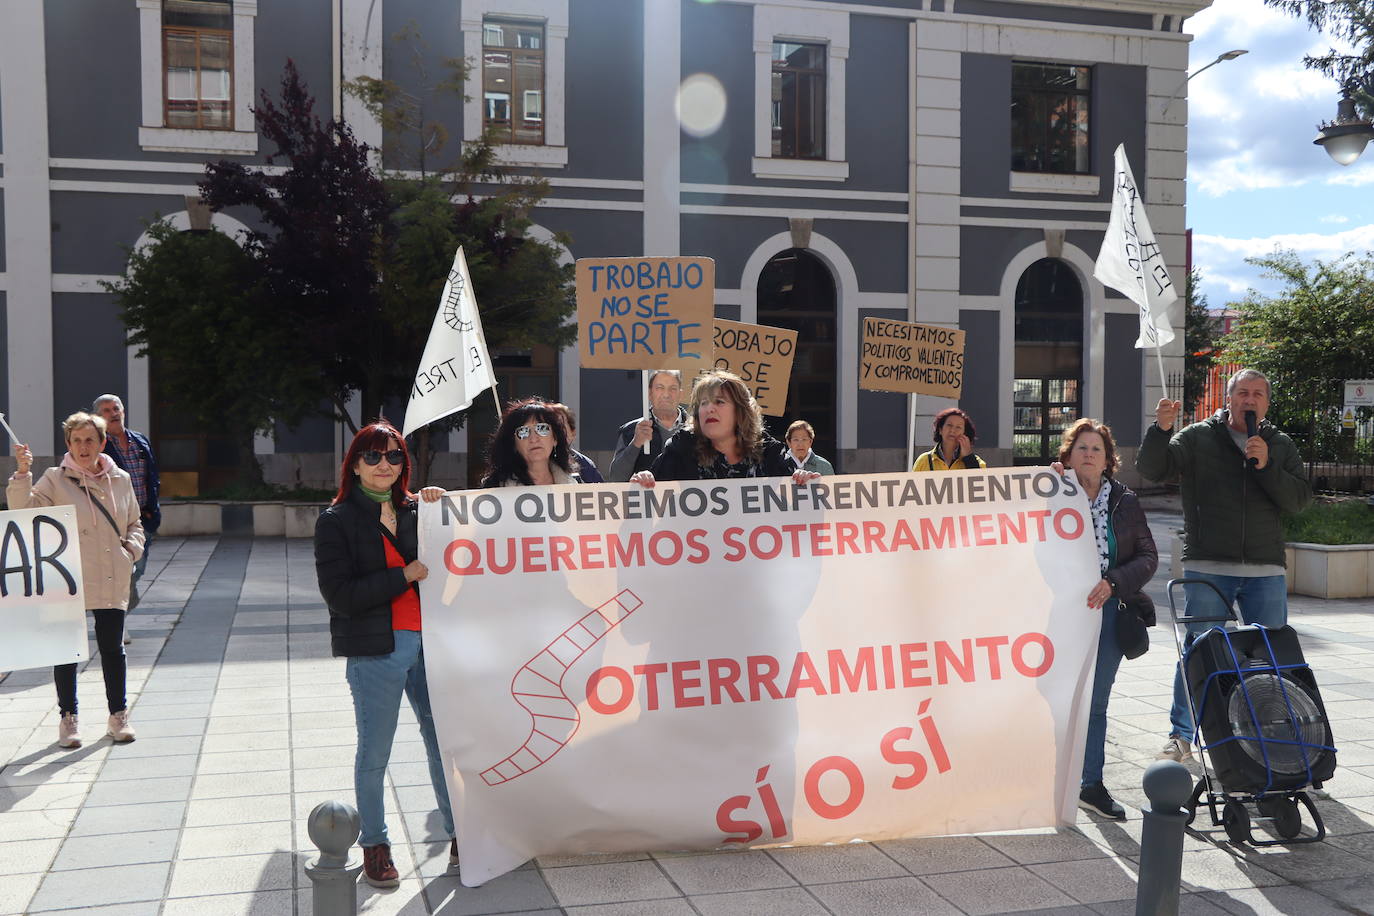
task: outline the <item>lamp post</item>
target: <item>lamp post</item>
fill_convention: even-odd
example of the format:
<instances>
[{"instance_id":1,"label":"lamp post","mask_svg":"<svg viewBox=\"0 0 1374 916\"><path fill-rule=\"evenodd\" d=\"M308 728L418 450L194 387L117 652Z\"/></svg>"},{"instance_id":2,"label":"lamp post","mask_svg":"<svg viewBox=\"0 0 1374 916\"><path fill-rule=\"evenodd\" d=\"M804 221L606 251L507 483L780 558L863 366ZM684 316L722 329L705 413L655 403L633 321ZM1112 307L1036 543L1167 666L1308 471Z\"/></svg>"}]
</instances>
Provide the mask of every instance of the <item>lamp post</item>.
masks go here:
<instances>
[{"instance_id":1,"label":"lamp post","mask_svg":"<svg viewBox=\"0 0 1374 916\"><path fill-rule=\"evenodd\" d=\"M1349 165L1359 158L1368 143L1374 139L1374 127L1369 120L1359 119L1355 105L1348 88L1343 87L1336 117L1333 121L1321 125L1313 144L1322 146L1334 161L1343 166Z\"/></svg>"},{"instance_id":2,"label":"lamp post","mask_svg":"<svg viewBox=\"0 0 1374 916\"><path fill-rule=\"evenodd\" d=\"M1192 73L1187 75L1170 96L1162 110L1161 114L1166 114L1173 101L1178 98L1190 80L1204 71L1224 61L1233 60L1247 53L1248 49L1234 49L1222 53L1215 59Z\"/></svg>"}]
</instances>

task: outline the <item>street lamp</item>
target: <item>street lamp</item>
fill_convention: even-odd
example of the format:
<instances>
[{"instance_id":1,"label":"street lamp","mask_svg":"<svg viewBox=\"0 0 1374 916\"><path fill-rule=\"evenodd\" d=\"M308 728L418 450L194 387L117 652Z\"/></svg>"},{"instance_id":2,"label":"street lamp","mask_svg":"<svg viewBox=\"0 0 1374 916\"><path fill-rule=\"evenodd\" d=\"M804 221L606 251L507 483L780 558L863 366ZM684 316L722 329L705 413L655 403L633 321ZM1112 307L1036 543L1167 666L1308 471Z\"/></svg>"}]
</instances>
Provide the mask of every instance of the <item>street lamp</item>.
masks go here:
<instances>
[{"instance_id":1,"label":"street lamp","mask_svg":"<svg viewBox=\"0 0 1374 916\"><path fill-rule=\"evenodd\" d=\"M1170 96L1162 111L1162 115L1167 112L1173 101L1177 99L1189 80L1211 67L1224 61L1233 60L1247 53L1248 49L1234 49L1222 53L1215 59L1192 73L1187 75Z\"/></svg>"},{"instance_id":2,"label":"street lamp","mask_svg":"<svg viewBox=\"0 0 1374 916\"><path fill-rule=\"evenodd\" d=\"M1321 125L1313 144L1322 146L1334 161L1343 166L1353 163L1362 153L1369 142L1374 139L1374 127L1369 120L1362 120L1357 116L1354 101L1350 96L1348 88L1343 88L1335 120Z\"/></svg>"}]
</instances>

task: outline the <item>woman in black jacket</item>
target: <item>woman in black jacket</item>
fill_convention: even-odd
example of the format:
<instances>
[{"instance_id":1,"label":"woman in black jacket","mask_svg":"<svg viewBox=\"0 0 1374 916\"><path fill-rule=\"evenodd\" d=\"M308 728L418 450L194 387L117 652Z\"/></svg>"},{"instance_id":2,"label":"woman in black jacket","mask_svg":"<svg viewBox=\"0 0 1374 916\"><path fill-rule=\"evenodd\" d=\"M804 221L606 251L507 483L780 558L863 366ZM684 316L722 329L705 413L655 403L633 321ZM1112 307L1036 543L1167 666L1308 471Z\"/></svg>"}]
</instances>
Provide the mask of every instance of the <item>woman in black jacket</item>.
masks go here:
<instances>
[{"instance_id":1,"label":"woman in black jacket","mask_svg":"<svg viewBox=\"0 0 1374 916\"><path fill-rule=\"evenodd\" d=\"M337 497L316 523L314 546L319 589L329 609L332 654L347 658L346 675L353 698L358 737L355 765L355 791L360 818L365 880L377 887L398 886L399 877L391 857L385 820L384 781L403 692L408 697L424 741L436 801L447 835L454 837L453 819L429 700L424 664L418 582L427 576L427 568L417 560L417 501L408 489L411 462L402 435L385 420L378 420L358 431L344 458ZM426 502L438 499L444 490L433 486L421 492ZM456 840L450 840L450 865L457 862Z\"/></svg>"},{"instance_id":2,"label":"woman in black jacket","mask_svg":"<svg viewBox=\"0 0 1374 916\"><path fill-rule=\"evenodd\" d=\"M788 447L767 435L757 403L745 383L731 372L715 369L697 377L689 399L689 418L685 428L672 436L654 462L652 470L638 472L630 480L651 488L655 480L685 480L791 476L800 484L822 475L817 473L794 469L787 459Z\"/></svg>"},{"instance_id":3,"label":"woman in black jacket","mask_svg":"<svg viewBox=\"0 0 1374 916\"><path fill-rule=\"evenodd\" d=\"M1117 671L1123 657L1117 638L1117 607L1120 601L1143 590L1158 566L1157 550L1143 511L1135 494L1113 477L1119 464L1110 428L1097 421L1084 417L1064 431L1058 458L1063 466L1074 472L1089 501L1099 559L1101 578L1087 595L1087 607L1099 610L1101 626L1080 790L1080 806L1117 820L1125 819L1125 810L1111 797L1103 782L1107 707ZM1153 618L1143 622L1152 626Z\"/></svg>"}]
</instances>

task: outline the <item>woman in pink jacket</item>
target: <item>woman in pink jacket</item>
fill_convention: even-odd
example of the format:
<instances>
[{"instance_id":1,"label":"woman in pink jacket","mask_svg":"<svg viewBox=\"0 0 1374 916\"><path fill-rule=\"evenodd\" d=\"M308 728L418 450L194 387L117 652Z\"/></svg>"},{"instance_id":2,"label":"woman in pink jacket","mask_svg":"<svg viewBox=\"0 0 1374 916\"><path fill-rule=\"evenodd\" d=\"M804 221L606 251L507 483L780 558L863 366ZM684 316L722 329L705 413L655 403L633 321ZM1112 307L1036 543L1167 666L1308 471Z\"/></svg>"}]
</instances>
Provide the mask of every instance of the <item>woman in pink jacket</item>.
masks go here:
<instances>
[{"instance_id":1,"label":"woman in pink jacket","mask_svg":"<svg viewBox=\"0 0 1374 916\"><path fill-rule=\"evenodd\" d=\"M106 438L104 418L79 411L62 423L67 450L59 465L48 469L35 483L31 474L32 452L25 444L16 445L17 470L8 483L7 496L11 510L38 506L73 505L78 523L85 605L93 613L109 712L106 734L118 743L134 741L135 735L129 721L126 694L126 661L121 638L132 569L143 550L144 538L139 507L130 478L104 451ZM53 667L61 715L58 745L68 749L82 746L77 723L76 662Z\"/></svg>"}]
</instances>

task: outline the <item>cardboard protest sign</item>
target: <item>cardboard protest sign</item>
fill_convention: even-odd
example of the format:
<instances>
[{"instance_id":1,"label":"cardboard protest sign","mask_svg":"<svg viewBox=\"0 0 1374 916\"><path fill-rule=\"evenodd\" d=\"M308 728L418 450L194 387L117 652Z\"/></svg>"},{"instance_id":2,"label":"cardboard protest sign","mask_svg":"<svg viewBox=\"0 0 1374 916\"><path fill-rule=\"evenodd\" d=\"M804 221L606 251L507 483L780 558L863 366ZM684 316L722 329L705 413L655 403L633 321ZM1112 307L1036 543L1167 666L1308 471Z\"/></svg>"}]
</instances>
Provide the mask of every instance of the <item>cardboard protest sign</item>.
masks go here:
<instances>
[{"instance_id":1,"label":"cardboard protest sign","mask_svg":"<svg viewBox=\"0 0 1374 916\"><path fill-rule=\"evenodd\" d=\"M859 387L864 390L904 392L958 398L962 389L965 334L964 330L865 317L859 380Z\"/></svg>"},{"instance_id":2,"label":"cardboard protest sign","mask_svg":"<svg viewBox=\"0 0 1374 916\"><path fill-rule=\"evenodd\" d=\"M711 365L711 333L714 316L714 260L702 257L577 259L576 286L581 367L653 370L663 368L681 370L685 384Z\"/></svg>"},{"instance_id":3,"label":"cardboard protest sign","mask_svg":"<svg viewBox=\"0 0 1374 916\"><path fill-rule=\"evenodd\" d=\"M87 629L78 528L75 511L71 506L48 507L0 512L0 633L0 672L70 663L87 658Z\"/></svg>"},{"instance_id":4,"label":"cardboard protest sign","mask_svg":"<svg viewBox=\"0 0 1374 916\"><path fill-rule=\"evenodd\" d=\"M1099 630L1083 603L1099 576L1092 521L1077 479L1034 468L832 477L798 488L787 478L658 483L651 491L633 485L526 487L451 493L420 508L419 558L431 572L420 584L430 696L456 824L464 885L476 886L537 856L833 843L1027 828L1074 823ZM520 613L510 613L511 590L519 591ZM1008 613L1008 583L1015 583L1015 610Z\"/></svg>"},{"instance_id":5,"label":"cardboard protest sign","mask_svg":"<svg viewBox=\"0 0 1374 916\"><path fill-rule=\"evenodd\" d=\"M714 367L734 372L748 385L764 415L784 416L797 339L797 331L717 319L714 323L713 342Z\"/></svg>"}]
</instances>

